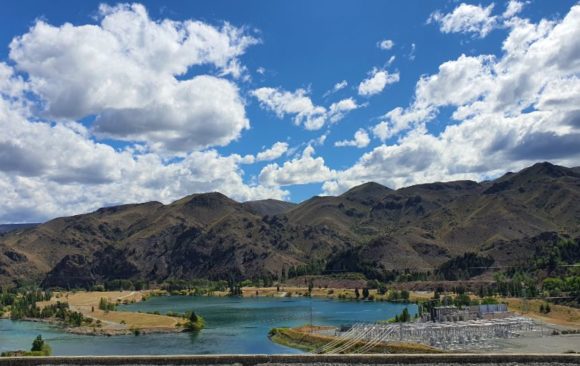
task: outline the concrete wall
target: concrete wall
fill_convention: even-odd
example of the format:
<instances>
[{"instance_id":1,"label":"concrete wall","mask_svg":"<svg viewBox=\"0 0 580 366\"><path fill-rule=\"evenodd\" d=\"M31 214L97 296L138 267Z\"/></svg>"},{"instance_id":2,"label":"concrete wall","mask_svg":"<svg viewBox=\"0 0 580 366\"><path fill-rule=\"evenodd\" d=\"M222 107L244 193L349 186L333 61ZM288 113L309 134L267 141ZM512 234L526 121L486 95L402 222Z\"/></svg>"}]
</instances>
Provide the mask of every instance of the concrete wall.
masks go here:
<instances>
[{"instance_id":1,"label":"concrete wall","mask_svg":"<svg viewBox=\"0 0 580 366\"><path fill-rule=\"evenodd\" d=\"M306 355L212 355L178 356L124 356L86 357L40 357L0 358L0 366L36 366L45 365L49 366L66 365L177 365L218 366L228 365L239 366L296 366L367 365L436 365L441 366L472 365L481 366L505 364L507 366L523 365L530 366L541 366L556 365L573 366L580 365L580 354L450 354L428 355L320 355L304 354Z\"/></svg>"}]
</instances>

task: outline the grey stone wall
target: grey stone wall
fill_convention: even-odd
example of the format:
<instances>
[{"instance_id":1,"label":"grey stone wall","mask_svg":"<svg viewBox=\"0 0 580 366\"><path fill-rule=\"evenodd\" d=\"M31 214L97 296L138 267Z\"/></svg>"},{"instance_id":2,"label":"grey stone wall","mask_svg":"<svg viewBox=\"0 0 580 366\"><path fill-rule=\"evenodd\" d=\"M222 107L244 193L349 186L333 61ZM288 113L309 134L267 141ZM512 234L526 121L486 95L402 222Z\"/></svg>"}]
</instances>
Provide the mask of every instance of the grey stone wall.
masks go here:
<instances>
[{"instance_id":1,"label":"grey stone wall","mask_svg":"<svg viewBox=\"0 0 580 366\"><path fill-rule=\"evenodd\" d=\"M425 366L517 366L521 365L534 366L580 366L580 354L451 354L429 355L318 355L307 354L305 355L212 355L178 356L115 356L93 357L40 357L0 358L0 366L65 366L72 365L87 366L91 365L100 366L125 365L161 365L232 366L368 366L384 366L402 365Z\"/></svg>"}]
</instances>

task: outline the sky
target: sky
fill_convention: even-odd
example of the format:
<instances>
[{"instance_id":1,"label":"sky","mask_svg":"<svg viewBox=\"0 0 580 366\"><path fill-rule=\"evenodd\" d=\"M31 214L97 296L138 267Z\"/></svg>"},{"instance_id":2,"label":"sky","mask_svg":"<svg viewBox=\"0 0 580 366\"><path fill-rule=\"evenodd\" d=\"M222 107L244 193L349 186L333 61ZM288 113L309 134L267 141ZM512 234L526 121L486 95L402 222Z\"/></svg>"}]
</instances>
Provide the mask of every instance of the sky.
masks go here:
<instances>
[{"instance_id":1,"label":"sky","mask_svg":"<svg viewBox=\"0 0 580 366\"><path fill-rule=\"evenodd\" d=\"M299 202L315 195L336 195L371 180L393 188L438 181L491 179L544 160L570 167L580 164L580 4L575 1L358 1L352 0L288 1L147 1L140 3L106 3L95 1L20 1L2 5L0 25L0 223L38 222L118 204L151 201L169 203L188 194L219 191L238 201L271 198Z\"/></svg>"}]
</instances>

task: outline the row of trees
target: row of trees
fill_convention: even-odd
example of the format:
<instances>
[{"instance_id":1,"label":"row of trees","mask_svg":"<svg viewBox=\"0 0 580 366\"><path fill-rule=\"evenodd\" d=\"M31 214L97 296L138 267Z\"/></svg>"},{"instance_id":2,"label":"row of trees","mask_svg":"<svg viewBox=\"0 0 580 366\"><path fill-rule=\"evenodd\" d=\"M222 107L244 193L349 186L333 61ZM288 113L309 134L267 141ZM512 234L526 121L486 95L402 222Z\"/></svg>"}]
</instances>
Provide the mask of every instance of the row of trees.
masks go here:
<instances>
[{"instance_id":1,"label":"row of trees","mask_svg":"<svg viewBox=\"0 0 580 366\"><path fill-rule=\"evenodd\" d=\"M27 303L17 300L10 309L11 319L16 320L27 318L38 319L55 319L69 326L78 327L84 324L91 324L93 319L84 317L81 312L73 311L69 308L69 304L65 302L57 302L53 304L48 304L41 308L36 306L35 302L31 303Z\"/></svg>"},{"instance_id":2,"label":"row of trees","mask_svg":"<svg viewBox=\"0 0 580 366\"><path fill-rule=\"evenodd\" d=\"M93 319L86 318L79 312L70 310L68 303L57 301L56 303L48 304L41 308L36 305L37 302L50 300L53 294L49 291L33 290L14 290L6 290L2 291L0 297L0 308L1 312L9 311L12 320L18 320L27 318L42 319L55 319L66 324L73 327L80 326L84 323L90 323Z\"/></svg>"},{"instance_id":3,"label":"row of trees","mask_svg":"<svg viewBox=\"0 0 580 366\"><path fill-rule=\"evenodd\" d=\"M98 308L106 312L113 311L116 309L116 305L114 302L110 302L107 298L100 298Z\"/></svg>"},{"instance_id":4,"label":"row of trees","mask_svg":"<svg viewBox=\"0 0 580 366\"><path fill-rule=\"evenodd\" d=\"M580 275L570 275L572 276L554 277L550 277L545 279L543 283L543 289L548 292L552 296L559 296L564 293L568 293L573 296L580 296Z\"/></svg>"}]
</instances>

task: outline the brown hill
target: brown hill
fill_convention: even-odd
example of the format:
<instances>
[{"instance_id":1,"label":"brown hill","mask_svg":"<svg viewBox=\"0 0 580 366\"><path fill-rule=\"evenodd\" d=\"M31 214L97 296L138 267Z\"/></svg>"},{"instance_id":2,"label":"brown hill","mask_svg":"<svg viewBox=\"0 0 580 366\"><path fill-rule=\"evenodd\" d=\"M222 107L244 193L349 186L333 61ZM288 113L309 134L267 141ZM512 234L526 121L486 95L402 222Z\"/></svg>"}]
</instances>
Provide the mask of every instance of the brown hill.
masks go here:
<instances>
[{"instance_id":1,"label":"brown hill","mask_svg":"<svg viewBox=\"0 0 580 366\"><path fill-rule=\"evenodd\" d=\"M366 183L338 196L314 197L298 205L272 200L238 203L219 193L194 194L167 205L155 202L103 208L88 214L56 219L29 229L15 231L0 236L0 284L44 281L45 286L85 286L114 279L144 280L161 282L170 279L213 278L249 278L267 275L278 276L295 266L324 262L328 270L346 270L377 273L393 270L431 270L452 257L471 251L489 254L501 264L529 258L537 246L544 245L547 232L576 237L580 236L580 170L540 163L516 173L509 173L493 181L478 183L470 181L424 184L393 190L376 183Z\"/></svg>"},{"instance_id":2,"label":"brown hill","mask_svg":"<svg viewBox=\"0 0 580 366\"><path fill-rule=\"evenodd\" d=\"M248 201L243 203L243 205L256 213L260 215L275 215L284 213L295 207L296 205L295 203L277 200L271 199L263 199L265 200Z\"/></svg>"}]
</instances>

